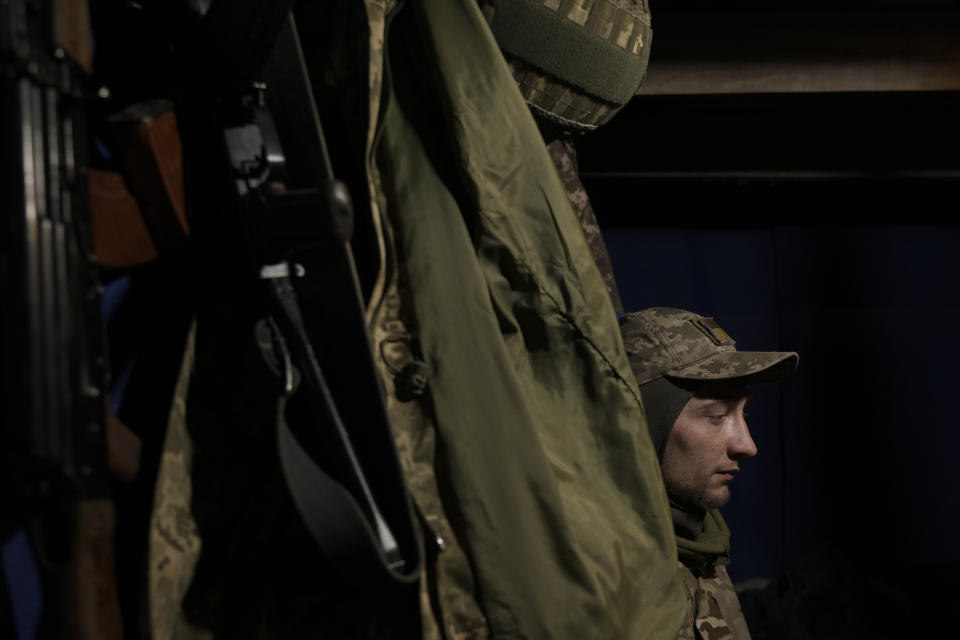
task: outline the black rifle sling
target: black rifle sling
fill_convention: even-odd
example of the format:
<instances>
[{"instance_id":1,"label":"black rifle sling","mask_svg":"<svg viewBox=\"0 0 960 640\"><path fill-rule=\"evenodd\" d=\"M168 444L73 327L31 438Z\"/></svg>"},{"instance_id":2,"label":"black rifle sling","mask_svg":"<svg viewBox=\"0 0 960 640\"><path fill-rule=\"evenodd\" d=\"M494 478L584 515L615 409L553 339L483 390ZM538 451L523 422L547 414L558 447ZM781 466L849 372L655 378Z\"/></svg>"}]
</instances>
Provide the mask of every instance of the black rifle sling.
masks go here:
<instances>
[{"instance_id":1,"label":"black rifle sling","mask_svg":"<svg viewBox=\"0 0 960 640\"><path fill-rule=\"evenodd\" d=\"M410 499L400 467L366 325L363 300L350 245L352 213L348 191L333 175L314 98L291 12L281 30L257 86L257 120L264 142L260 158L268 177L254 183L245 175L246 187L241 187L250 240L269 302L269 318L259 326L265 359L281 363L279 370L283 384L277 419L277 441L282 472L295 506L316 544L346 578L373 589L415 583L420 574L421 552ZM337 368L335 380L325 374L321 361ZM317 345L322 344L327 357L318 359ZM271 337L263 338L263 327Z\"/></svg>"},{"instance_id":2,"label":"black rifle sling","mask_svg":"<svg viewBox=\"0 0 960 640\"><path fill-rule=\"evenodd\" d=\"M271 350L272 356L280 362L284 393L278 405L277 424L277 441L282 471L289 491L308 531L332 562L369 587L382 586L385 578L405 583L417 579L419 564L403 554L391 530L397 528L396 517L392 528L379 507L352 445L347 428L338 412L336 403L311 347L290 278L280 274L264 278L276 306L272 317L265 324L270 343L261 338L261 346ZM316 462L295 434L286 418L287 398L298 391L305 394L309 407L308 412L325 430L324 447L332 461L329 471Z\"/></svg>"}]
</instances>

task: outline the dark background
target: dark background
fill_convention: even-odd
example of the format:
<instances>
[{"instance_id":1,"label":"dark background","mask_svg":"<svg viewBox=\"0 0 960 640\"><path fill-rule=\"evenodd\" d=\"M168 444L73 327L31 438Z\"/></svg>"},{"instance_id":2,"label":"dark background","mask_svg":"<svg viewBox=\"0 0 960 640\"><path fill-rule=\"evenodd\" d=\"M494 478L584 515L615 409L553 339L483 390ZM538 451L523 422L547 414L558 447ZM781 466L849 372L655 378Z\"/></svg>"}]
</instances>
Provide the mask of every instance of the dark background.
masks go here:
<instances>
[{"instance_id":1,"label":"dark background","mask_svg":"<svg viewBox=\"0 0 960 640\"><path fill-rule=\"evenodd\" d=\"M581 173L604 233L625 309L672 305L711 316L746 349L780 349L800 352L800 368L787 382L755 387L747 417L761 454L744 466L724 513L733 532L731 575L740 586L769 585L761 594L740 594L755 638L948 637L953 578L960 568L956 466L960 433L952 401L960 379L959 227L954 213L960 185L960 66L957 0L652 0L654 36L647 87L606 126L577 140ZM183 265L169 262L122 274L105 274L105 315L111 347L113 410L147 439L146 470L154 473L162 431L179 345L189 315L179 287ZM28 637L42 600L27 541L20 535L2 547L4 579L22 637ZM134 541L146 525L152 473L117 497L126 511L116 533ZM119 579L136 586L139 567L126 562ZM16 626L0 606L0 630ZM119 331L122 325L142 328L135 336ZM128 588L124 604L139 596Z\"/></svg>"},{"instance_id":2,"label":"dark background","mask_svg":"<svg viewBox=\"0 0 960 640\"><path fill-rule=\"evenodd\" d=\"M938 620L949 608L948 587L960 561L953 535L960 524L955 468L960 457L960 431L952 402L960 381L959 227L954 214L960 182L960 94L949 89L917 90L910 83L892 88L865 81L848 92L827 84L831 60L818 60L792 43L751 51L749 30L738 33L740 52L729 56L731 74L747 76L772 57L812 60L825 71L785 90L784 78L737 93L721 77L705 78L700 94L689 84L672 94L657 70L693 69L716 58L689 56L670 43L697 39L689 18L709 3L660 1L654 4L654 37L649 78L655 90L639 95L606 126L577 140L581 174L602 228L626 312L653 306L675 306L713 317L745 349L797 350L799 370L783 384L755 386L747 417L760 452L737 479L725 515L733 533L731 575L742 588L764 584L813 637L913 637L922 630L940 634L948 628ZM867 69L877 61L908 71L913 62L875 42L861 43L857 56ZM834 2L834 10L855 8L869 15L906 9L904 3ZM757 3L733 2L721 9L757 18ZM776 615L754 609L759 603L741 594L748 616ZM764 631L759 623L754 637L787 637L786 632ZM794 9L821 5L794 2L769 5ZM956 3L940 2L936 9L956 9Z\"/></svg>"}]
</instances>

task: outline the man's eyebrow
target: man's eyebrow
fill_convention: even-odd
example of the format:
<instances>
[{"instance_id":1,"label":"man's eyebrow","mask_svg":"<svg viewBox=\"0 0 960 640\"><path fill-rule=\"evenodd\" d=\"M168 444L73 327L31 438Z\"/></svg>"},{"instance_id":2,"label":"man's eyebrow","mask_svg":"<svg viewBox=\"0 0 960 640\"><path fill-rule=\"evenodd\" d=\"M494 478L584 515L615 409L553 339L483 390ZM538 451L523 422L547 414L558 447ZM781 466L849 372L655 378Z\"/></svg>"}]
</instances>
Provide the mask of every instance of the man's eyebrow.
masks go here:
<instances>
[{"instance_id":1,"label":"man's eyebrow","mask_svg":"<svg viewBox=\"0 0 960 640\"><path fill-rule=\"evenodd\" d=\"M736 402L735 400L730 400L718 398L716 399L705 400L698 408L698 410L706 412L714 409L719 405L726 411L730 406Z\"/></svg>"}]
</instances>

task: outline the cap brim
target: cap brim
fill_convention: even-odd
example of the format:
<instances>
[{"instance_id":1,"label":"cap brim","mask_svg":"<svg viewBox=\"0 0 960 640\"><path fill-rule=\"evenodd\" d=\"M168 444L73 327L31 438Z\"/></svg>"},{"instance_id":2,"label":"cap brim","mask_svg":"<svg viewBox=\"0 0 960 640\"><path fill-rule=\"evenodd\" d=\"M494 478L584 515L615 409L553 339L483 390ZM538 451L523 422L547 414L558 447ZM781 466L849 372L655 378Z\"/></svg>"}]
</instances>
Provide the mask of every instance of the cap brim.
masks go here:
<instances>
[{"instance_id":1,"label":"cap brim","mask_svg":"<svg viewBox=\"0 0 960 640\"><path fill-rule=\"evenodd\" d=\"M690 365L664 372L666 376L688 380L711 380L742 379L747 383L773 382L787 377L796 369L799 359L798 354L794 352L728 351L715 354Z\"/></svg>"}]
</instances>

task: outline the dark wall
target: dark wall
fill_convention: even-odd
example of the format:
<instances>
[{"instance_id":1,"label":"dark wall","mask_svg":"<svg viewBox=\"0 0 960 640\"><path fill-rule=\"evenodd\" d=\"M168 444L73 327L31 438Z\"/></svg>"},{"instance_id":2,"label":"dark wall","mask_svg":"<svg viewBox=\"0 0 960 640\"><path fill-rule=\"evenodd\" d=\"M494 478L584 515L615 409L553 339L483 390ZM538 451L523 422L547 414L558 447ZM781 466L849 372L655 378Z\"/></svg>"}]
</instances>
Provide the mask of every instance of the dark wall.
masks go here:
<instances>
[{"instance_id":1,"label":"dark wall","mask_svg":"<svg viewBox=\"0 0 960 640\"><path fill-rule=\"evenodd\" d=\"M782 345L777 288L775 234L770 230L729 231L725 230L614 229L606 231L605 236L625 308L630 311L652 306L669 306L693 310L714 317L723 328L735 338L742 349L773 349ZM734 497L725 512L732 523L746 519L753 508L763 513L763 518L750 518L750 525L737 527L733 552L735 575L740 577L769 576L777 572L783 560L785 512L782 497L784 489L782 432L779 419L780 391L775 384L752 390L748 417L760 455L744 467L735 484Z\"/></svg>"},{"instance_id":2,"label":"dark wall","mask_svg":"<svg viewBox=\"0 0 960 640\"><path fill-rule=\"evenodd\" d=\"M959 268L960 227L808 227L753 229L609 229L604 232L627 310L657 305L676 306L712 316L737 340L739 348L796 350L802 355L796 375L781 384L754 387L748 418L761 454L745 466L726 512L734 533L732 574L739 579L775 575L813 546L829 542L866 557L888 558L906 566L960 561L960 550L948 547L931 554L945 534L960 525L960 498L954 490L960 435L950 401L960 382L960 299L955 294Z\"/></svg>"},{"instance_id":3,"label":"dark wall","mask_svg":"<svg viewBox=\"0 0 960 640\"><path fill-rule=\"evenodd\" d=\"M960 189L960 132L954 121L959 107L956 93L638 97L606 127L579 140L580 168L603 230L626 311L659 305L683 307L715 318L745 349L793 349L801 354L797 373L781 385L755 385L747 417L760 452L735 481L733 498L724 511L733 532L731 574L736 581L759 577L818 586L849 620L877 605L896 612L891 621L920 617L931 625L960 559L951 535L960 525L960 507L955 470L960 459L960 430L952 403L960 382L960 227L952 210ZM867 605L864 595L884 593Z\"/></svg>"}]
</instances>

